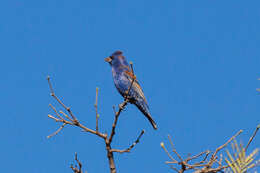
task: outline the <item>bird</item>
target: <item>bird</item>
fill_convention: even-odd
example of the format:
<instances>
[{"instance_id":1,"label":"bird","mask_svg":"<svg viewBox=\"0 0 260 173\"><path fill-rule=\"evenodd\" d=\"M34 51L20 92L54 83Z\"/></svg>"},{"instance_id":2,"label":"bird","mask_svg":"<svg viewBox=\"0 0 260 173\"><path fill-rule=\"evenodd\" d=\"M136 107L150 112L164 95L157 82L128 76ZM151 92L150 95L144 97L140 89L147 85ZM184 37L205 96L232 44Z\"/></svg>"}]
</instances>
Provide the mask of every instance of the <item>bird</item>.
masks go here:
<instances>
[{"instance_id":1,"label":"bird","mask_svg":"<svg viewBox=\"0 0 260 173\"><path fill-rule=\"evenodd\" d=\"M106 58L105 57L105 61L109 63L112 69L112 75L114 82L115 86L120 94L125 98L129 98L128 99L130 103L135 105L145 116L149 121L155 130L157 129L157 126L150 113L148 104L141 87L132 70L130 70L130 67L126 59L123 55L123 52L118 50L119 51L116 51L110 56Z\"/></svg>"}]
</instances>

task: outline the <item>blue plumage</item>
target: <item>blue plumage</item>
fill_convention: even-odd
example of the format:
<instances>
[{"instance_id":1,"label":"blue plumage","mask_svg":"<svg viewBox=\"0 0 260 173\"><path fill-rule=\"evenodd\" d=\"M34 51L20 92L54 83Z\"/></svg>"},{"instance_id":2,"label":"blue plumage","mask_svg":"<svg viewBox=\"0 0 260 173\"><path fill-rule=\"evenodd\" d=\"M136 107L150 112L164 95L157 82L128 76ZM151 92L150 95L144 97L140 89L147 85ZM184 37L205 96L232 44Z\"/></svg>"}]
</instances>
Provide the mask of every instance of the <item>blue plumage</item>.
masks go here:
<instances>
[{"instance_id":1,"label":"blue plumage","mask_svg":"<svg viewBox=\"0 0 260 173\"><path fill-rule=\"evenodd\" d=\"M139 84L139 83L134 75L131 71L129 65L124 56L123 56L121 51L116 51L109 57L105 59L105 61L109 62L112 68L112 73L114 82L117 89L122 96L125 97L131 85L133 79L135 79L129 92L128 95L130 102L131 103L136 105L141 112L145 115L152 125L154 129L157 129L156 123L155 123L150 114L148 105L142 90Z\"/></svg>"}]
</instances>

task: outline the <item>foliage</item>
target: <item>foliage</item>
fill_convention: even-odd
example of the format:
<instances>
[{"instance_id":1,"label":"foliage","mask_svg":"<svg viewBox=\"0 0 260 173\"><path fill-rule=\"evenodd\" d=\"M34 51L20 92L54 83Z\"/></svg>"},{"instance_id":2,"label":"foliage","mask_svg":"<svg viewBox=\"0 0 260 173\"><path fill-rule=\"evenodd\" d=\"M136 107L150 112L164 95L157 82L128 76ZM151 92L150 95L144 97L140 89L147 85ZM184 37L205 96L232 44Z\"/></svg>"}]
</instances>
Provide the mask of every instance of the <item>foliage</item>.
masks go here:
<instances>
[{"instance_id":1,"label":"foliage","mask_svg":"<svg viewBox=\"0 0 260 173\"><path fill-rule=\"evenodd\" d=\"M231 145L232 147L232 155L227 148L226 152L228 157L229 158L225 158L225 160L227 163L229 167L230 168L226 170L226 172L239 173L244 173L251 168L253 168L257 166L260 162L260 160L255 161L256 155L257 155L259 150L258 148L254 150L248 155L246 155L246 148L244 147L243 146L241 142L239 146L236 140L235 139Z\"/></svg>"}]
</instances>

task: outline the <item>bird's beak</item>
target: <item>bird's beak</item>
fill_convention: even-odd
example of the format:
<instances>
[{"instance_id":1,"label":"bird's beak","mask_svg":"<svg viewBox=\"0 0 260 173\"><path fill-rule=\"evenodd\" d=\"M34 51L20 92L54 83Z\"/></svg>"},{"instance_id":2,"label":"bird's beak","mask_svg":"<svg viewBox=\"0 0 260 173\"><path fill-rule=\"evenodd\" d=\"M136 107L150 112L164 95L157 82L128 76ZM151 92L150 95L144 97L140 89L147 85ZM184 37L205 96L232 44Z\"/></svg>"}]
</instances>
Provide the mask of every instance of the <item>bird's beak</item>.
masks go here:
<instances>
[{"instance_id":1,"label":"bird's beak","mask_svg":"<svg viewBox=\"0 0 260 173\"><path fill-rule=\"evenodd\" d=\"M111 57L109 57L105 58L105 60L106 62L111 63L112 59Z\"/></svg>"}]
</instances>

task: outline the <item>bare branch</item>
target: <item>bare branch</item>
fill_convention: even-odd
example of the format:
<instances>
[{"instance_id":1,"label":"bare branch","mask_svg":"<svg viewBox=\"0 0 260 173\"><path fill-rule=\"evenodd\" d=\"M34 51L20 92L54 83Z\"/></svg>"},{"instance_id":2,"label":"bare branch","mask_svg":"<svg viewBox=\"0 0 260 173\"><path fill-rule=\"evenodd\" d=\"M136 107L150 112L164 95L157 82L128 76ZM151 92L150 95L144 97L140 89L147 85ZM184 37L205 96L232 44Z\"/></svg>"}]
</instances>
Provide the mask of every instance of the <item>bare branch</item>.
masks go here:
<instances>
[{"instance_id":1,"label":"bare branch","mask_svg":"<svg viewBox=\"0 0 260 173\"><path fill-rule=\"evenodd\" d=\"M77 164L75 166L71 165L70 167L73 171L75 173L83 173L82 168L82 163L78 160L77 155L77 153L75 153L75 160Z\"/></svg>"},{"instance_id":2,"label":"bare branch","mask_svg":"<svg viewBox=\"0 0 260 173\"><path fill-rule=\"evenodd\" d=\"M59 112L72 122L74 121L66 114L62 111L59 111Z\"/></svg>"},{"instance_id":3,"label":"bare branch","mask_svg":"<svg viewBox=\"0 0 260 173\"><path fill-rule=\"evenodd\" d=\"M65 127L66 123L63 123L61 127L55 132L52 134L46 137L49 138L50 138L56 135L57 134Z\"/></svg>"},{"instance_id":4,"label":"bare branch","mask_svg":"<svg viewBox=\"0 0 260 173\"><path fill-rule=\"evenodd\" d=\"M173 166L171 165L170 164L171 169L172 169L178 173L179 173L179 170Z\"/></svg>"},{"instance_id":5,"label":"bare branch","mask_svg":"<svg viewBox=\"0 0 260 173\"><path fill-rule=\"evenodd\" d=\"M75 122L76 124L77 120L75 116L74 116L70 108L65 105L55 94L51 83L50 81L50 77L48 76L47 78L51 94L52 98L53 96L55 100L57 100L60 105L65 109L66 109L71 116L72 118Z\"/></svg>"},{"instance_id":6,"label":"bare branch","mask_svg":"<svg viewBox=\"0 0 260 173\"><path fill-rule=\"evenodd\" d=\"M173 152L177 155L181 162L182 160L183 162L183 160L176 150L174 146L173 142L169 134L168 137L168 138L172 147Z\"/></svg>"},{"instance_id":7,"label":"bare branch","mask_svg":"<svg viewBox=\"0 0 260 173\"><path fill-rule=\"evenodd\" d=\"M132 145L128 148L124 150L115 149L111 149L111 152L117 152L121 153L130 152L133 147L137 144L138 144L141 138L145 132L143 129L142 131L138 137Z\"/></svg>"},{"instance_id":8,"label":"bare branch","mask_svg":"<svg viewBox=\"0 0 260 173\"><path fill-rule=\"evenodd\" d=\"M139 143L141 138L145 132L145 130L142 130L140 134L136 140L128 149L130 151L135 145Z\"/></svg>"},{"instance_id":9,"label":"bare branch","mask_svg":"<svg viewBox=\"0 0 260 173\"><path fill-rule=\"evenodd\" d=\"M98 121L99 117L98 110L98 88L96 88L96 98L94 108L95 106L96 114L96 131L98 131Z\"/></svg>"},{"instance_id":10,"label":"bare branch","mask_svg":"<svg viewBox=\"0 0 260 173\"><path fill-rule=\"evenodd\" d=\"M177 163L179 162L175 160L168 151L165 146L163 142L160 144L161 146L168 156L172 161L173 162L165 162L168 163Z\"/></svg>"},{"instance_id":11,"label":"bare branch","mask_svg":"<svg viewBox=\"0 0 260 173\"><path fill-rule=\"evenodd\" d=\"M131 69L132 75L133 73L133 78L129 87L125 95L125 99L128 99L129 94L133 84L135 82L136 78L135 73L134 75L133 64L134 63L130 62Z\"/></svg>"},{"instance_id":12,"label":"bare branch","mask_svg":"<svg viewBox=\"0 0 260 173\"><path fill-rule=\"evenodd\" d=\"M212 163L213 164L216 159L215 158L218 152L229 144L236 136L240 135L243 131L244 130L241 130L238 132L233 136L224 144L217 148L216 150L211 157L210 161L211 160L209 163L211 167Z\"/></svg>"},{"instance_id":13,"label":"bare branch","mask_svg":"<svg viewBox=\"0 0 260 173\"><path fill-rule=\"evenodd\" d=\"M163 143L161 143L161 146L172 161L167 161L166 164L171 164L170 167L179 173L182 173L188 170L193 170L197 173L216 173L228 167L229 166L222 166L222 154L220 154L220 159L218 159L218 155L217 157L218 152L228 145L231 141L241 133L242 133L242 130L238 132L233 136L224 144L217 148L214 153L213 153L208 150L205 151L193 156L189 156L187 159L183 159L178 153L175 148L172 141L171 137L168 135L169 141L171 145L173 151L180 161L178 161L172 156L171 155L165 147ZM193 160L201 158L201 160L195 163L188 163L192 161ZM172 164L176 164L180 165L180 169L179 170L175 167L172 166ZM214 162L218 165L217 167L213 166ZM210 154L211 154L211 158L207 159Z\"/></svg>"},{"instance_id":14,"label":"bare branch","mask_svg":"<svg viewBox=\"0 0 260 173\"><path fill-rule=\"evenodd\" d=\"M49 114L48 117L55 120L56 122L60 122L60 120L56 118Z\"/></svg>"},{"instance_id":15,"label":"bare branch","mask_svg":"<svg viewBox=\"0 0 260 173\"><path fill-rule=\"evenodd\" d=\"M55 107L50 104L49 105L51 108L55 113L58 118L63 119L59 114L56 109Z\"/></svg>"},{"instance_id":16,"label":"bare branch","mask_svg":"<svg viewBox=\"0 0 260 173\"><path fill-rule=\"evenodd\" d=\"M115 130L119 116L121 112L125 107L129 101L129 99L128 99L130 91L134 82L136 77L135 76L133 69L133 64L134 63L130 62L131 68L131 72L132 70L133 76L134 76L130 85L127 91L126 92L124 99L125 97L125 99L123 103L119 104L119 109L116 113L115 108L113 105L113 109L115 113L115 117L114 122L112 126L112 128L110 136L108 140L108 143L111 143L113 139L113 137L115 134Z\"/></svg>"},{"instance_id":17,"label":"bare branch","mask_svg":"<svg viewBox=\"0 0 260 173\"><path fill-rule=\"evenodd\" d=\"M64 108L66 109L69 114L70 114L71 118L64 113L65 112L60 111L64 116L70 120L71 121L67 121L60 115L59 114L55 108L50 103L50 106L54 111L59 119L55 118L55 120L59 122L63 122L63 123L77 126L84 130L86 132L88 132L96 135L105 139L107 135L91 129L89 128L88 128L80 123L79 122L74 115L69 107L66 107L60 99L55 95L52 85L50 81L50 77L47 78L51 93L51 97L52 95L58 103ZM54 119L54 117L50 116L52 117L48 116L53 119Z\"/></svg>"},{"instance_id":18,"label":"bare branch","mask_svg":"<svg viewBox=\"0 0 260 173\"><path fill-rule=\"evenodd\" d=\"M206 154L203 159L203 160L200 161L196 163L193 164L196 165L200 165L204 163L208 157L211 152L210 151L207 153Z\"/></svg>"},{"instance_id":19,"label":"bare branch","mask_svg":"<svg viewBox=\"0 0 260 173\"><path fill-rule=\"evenodd\" d=\"M127 104L128 102L128 100L125 100L124 102L119 105L119 110L115 113L115 117L112 127L111 133L109 138L108 141L109 145L112 141L113 139L113 137L115 134L115 130L118 120L120 114Z\"/></svg>"},{"instance_id":20,"label":"bare branch","mask_svg":"<svg viewBox=\"0 0 260 173\"><path fill-rule=\"evenodd\" d=\"M210 152L211 151L207 150L205 151L200 153L194 156L190 157L186 159L187 162L191 160L196 159L204 154L206 154L205 159L207 157ZM203 160L205 160L204 158Z\"/></svg>"},{"instance_id":21,"label":"bare branch","mask_svg":"<svg viewBox=\"0 0 260 173\"><path fill-rule=\"evenodd\" d=\"M49 138L59 133L65 126L67 124L78 127L84 131L89 133L94 134L103 139L104 139L105 144L107 153L107 157L109 161L110 171L112 173L116 173L116 170L113 155L114 152L118 152L121 153L126 152L130 152L133 147L139 142L144 133L144 129L133 144L128 148L124 150L111 149L111 145L112 141L115 134L115 130L118 122L119 117L123 109L125 108L129 101L128 96L128 94L130 90L135 79L134 77L131 85L128 90L127 94L124 99L124 100L120 105L119 103L119 107L118 111L116 111L114 105L113 108L115 116L110 135L109 138L106 133L103 133L99 132L99 126L98 119L99 121L98 106L98 88L96 88L96 98L94 106L95 107L96 115L96 126L95 130L93 130L85 126L78 121L76 117L72 112L70 108L65 105L56 95L54 92L54 90L50 80L50 77L47 78L51 94L52 97L67 111L70 116L69 116L65 113L62 111L57 111L55 107L50 104L51 109L55 112L56 117L52 116L53 115L48 115L49 118L53 119L57 122L58 122L62 123L61 127L51 135L47 136ZM71 166L71 168L74 172L75 173L82 173L81 166L82 166L80 162L79 162L77 158L77 154L75 154L75 159L79 165L79 169L76 165L75 167ZM132 71L133 73L133 69L131 64Z\"/></svg>"},{"instance_id":22,"label":"bare branch","mask_svg":"<svg viewBox=\"0 0 260 173\"><path fill-rule=\"evenodd\" d=\"M246 152L250 144L256 135L260 127L260 124L259 124L253 134L250 138L247 145L246 145L245 150Z\"/></svg>"}]
</instances>

